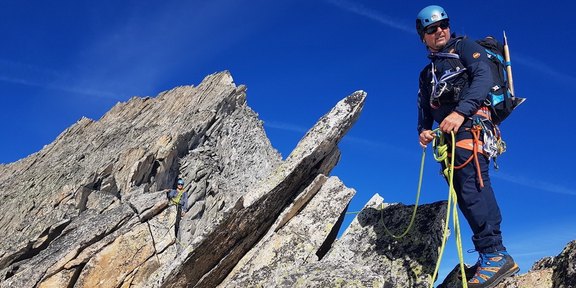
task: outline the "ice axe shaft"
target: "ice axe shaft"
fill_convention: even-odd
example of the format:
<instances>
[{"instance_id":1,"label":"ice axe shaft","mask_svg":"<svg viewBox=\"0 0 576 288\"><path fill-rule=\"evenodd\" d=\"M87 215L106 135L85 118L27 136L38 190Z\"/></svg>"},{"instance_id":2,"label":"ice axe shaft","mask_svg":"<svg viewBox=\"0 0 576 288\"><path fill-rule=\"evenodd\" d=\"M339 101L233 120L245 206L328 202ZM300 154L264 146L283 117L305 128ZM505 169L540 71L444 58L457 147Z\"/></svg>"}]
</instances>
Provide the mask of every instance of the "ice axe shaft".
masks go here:
<instances>
[{"instance_id":1,"label":"ice axe shaft","mask_svg":"<svg viewBox=\"0 0 576 288\"><path fill-rule=\"evenodd\" d=\"M515 95L514 91L514 87L512 74L511 59L505 31L503 31L503 40L504 56L506 64L506 70L508 77L508 82L510 91L513 96Z\"/></svg>"}]
</instances>

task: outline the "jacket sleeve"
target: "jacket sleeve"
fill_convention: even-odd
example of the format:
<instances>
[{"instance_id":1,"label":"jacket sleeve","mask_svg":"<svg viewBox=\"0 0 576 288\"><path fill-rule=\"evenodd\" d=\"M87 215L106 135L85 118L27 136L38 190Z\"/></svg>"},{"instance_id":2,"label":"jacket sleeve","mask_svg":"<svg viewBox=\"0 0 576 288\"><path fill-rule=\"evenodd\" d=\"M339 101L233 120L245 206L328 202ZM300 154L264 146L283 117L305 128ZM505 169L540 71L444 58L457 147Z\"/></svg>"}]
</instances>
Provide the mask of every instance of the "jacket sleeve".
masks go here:
<instances>
[{"instance_id":1,"label":"jacket sleeve","mask_svg":"<svg viewBox=\"0 0 576 288\"><path fill-rule=\"evenodd\" d=\"M176 192L176 190L172 189L171 188L167 194L168 198L170 198L170 199L174 197Z\"/></svg>"},{"instance_id":2,"label":"jacket sleeve","mask_svg":"<svg viewBox=\"0 0 576 288\"><path fill-rule=\"evenodd\" d=\"M431 108L429 104L429 98L430 96L425 86L423 85L425 82L427 70L429 66L425 66L427 67L420 73L419 82L419 87L417 99L418 117L417 130L419 135L423 130L431 130L433 125L433 118L431 114Z\"/></svg>"},{"instance_id":3,"label":"jacket sleeve","mask_svg":"<svg viewBox=\"0 0 576 288\"><path fill-rule=\"evenodd\" d=\"M182 208L183 211L186 212L188 211L188 193L186 192L184 192L180 200L180 204Z\"/></svg>"},{"instance_id":4,"label":"jacket sleeve","mask_svg":"<svg viewBox=\"0 0 576 288\"><path fill-rule=\"evenodd\" d=\"M493 84L492 76L484 48L474 41L466 38L465 38L460 41L459 53L462 64L466 67L469 78L469 85L463 90L455 110L456 111L467 117L472 116L480 107L486 98Z\"/></svg>"}]
</instances>

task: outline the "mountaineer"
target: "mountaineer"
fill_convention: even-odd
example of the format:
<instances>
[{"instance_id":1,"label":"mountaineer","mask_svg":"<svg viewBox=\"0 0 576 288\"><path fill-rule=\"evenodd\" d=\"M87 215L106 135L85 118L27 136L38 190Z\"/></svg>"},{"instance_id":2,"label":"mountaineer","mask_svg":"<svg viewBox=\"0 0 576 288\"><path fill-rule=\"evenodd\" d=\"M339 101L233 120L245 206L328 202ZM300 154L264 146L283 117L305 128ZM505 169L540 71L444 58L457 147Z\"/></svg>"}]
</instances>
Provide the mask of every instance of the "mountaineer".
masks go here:
<instances>
[{"instance_id":1,"label":"mountaineer","mask_svg":"<svg viewBox=\"0 0 576 288\"><path fill-rule=\"evenodd\" d=\"M472 149L473 145L481 144L484 135L497 129L491 120L490 110L485 101L493 85L493 81L485 49L473 40L451 34L449 17L441 6L432 5L424 8L417 14L416 29L421 40L428 50L431 62L421 72L419 76L418 107L418 123L419 143L424 148L438 136L432 129L434 122L439 123L438 130L448 135L455 134L455 148L454 170L453 179L459 207L466 219L473 233L472 239L475 249L479 254L475 275L468 281L468 287L494 287L506 277L517 273L519 268L504 246L500 227L502 216L490 182L489 173L490 157L480 148Z\"/></svg>"},{"instance_id":2,"label":"mountaineer","mask_svg":"<svg viewBox=\"0 0 576 288\"><path fill-rule=\"evenodd\" d=\"M168 190L167 195L170 205L177 205L177 214L176 216L175 229L177 235L179 230L179 225L181 217L185 216L185 214L188 209L187 205L188 199L188 195L184 188L184 180L180 178L177 181L177 188L175 189Z\"/></svg>"}]
</instances>

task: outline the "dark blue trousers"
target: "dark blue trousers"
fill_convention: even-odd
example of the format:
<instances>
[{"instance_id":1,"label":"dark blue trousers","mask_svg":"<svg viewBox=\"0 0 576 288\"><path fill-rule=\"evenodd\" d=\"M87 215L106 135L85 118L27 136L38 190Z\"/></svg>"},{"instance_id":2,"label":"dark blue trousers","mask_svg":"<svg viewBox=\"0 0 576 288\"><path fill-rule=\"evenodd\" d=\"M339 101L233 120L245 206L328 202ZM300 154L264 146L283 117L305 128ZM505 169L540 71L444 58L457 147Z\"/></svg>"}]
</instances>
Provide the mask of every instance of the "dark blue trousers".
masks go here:
<instances>
[{"instance_id":1,"label":"dark blue trousers","mask_svg":"<svg viewBox=\"0 0 576 288\"><path fill-rule=\"evenodd\" d=\"M476 250L481 253L489 253L506 250L503 244L500 227L502 219L501 214L491 183L489 176L489 158L479 153L478 158L484 187L480 188L480 183L477 176L477 169L474 160L462 168L454 170L453 184L458 198L458 205L466 219L473 232L472 240ZM473 152L469 150L458 147L456 147L455 167L466 162ZM473 138L472 133L464 128L471 128L471 121L467 120L456 135L456 141Z\"/></svg>"}]
</instances>

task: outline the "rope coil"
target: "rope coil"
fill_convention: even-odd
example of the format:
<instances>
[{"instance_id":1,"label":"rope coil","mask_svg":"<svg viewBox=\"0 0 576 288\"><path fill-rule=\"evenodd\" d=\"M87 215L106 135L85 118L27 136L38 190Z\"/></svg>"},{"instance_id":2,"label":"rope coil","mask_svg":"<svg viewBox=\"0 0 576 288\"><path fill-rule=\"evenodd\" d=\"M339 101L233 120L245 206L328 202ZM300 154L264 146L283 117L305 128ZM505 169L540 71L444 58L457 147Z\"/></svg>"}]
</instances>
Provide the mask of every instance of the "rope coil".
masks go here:
<instances>
[{"instance_id":1,"label":"rope coil","mask_svg":"<svg viewBox=\"0 0 576 288\"><path fill-rule=\"evenodd\" d=\"M439 163L443 160L445 168L443 172L449 182L449 192L446 217L446 224L444 228L443 237L438 259L431 281L430 287L433 287L434 281L438 273L448 236L448 228L450 217L453 211L453 225L455 230L457 251L459 259L460 265L462 284L462 288L467 288L467 281L465 275L464 259L462 249L462 242L457 207L457 196L453 186L454 162L454 157L448 157L448 145L445 143L444 138L437 128L434 132L437 134L433 141L433 147L435 152L434 157ZM455 155L455 149L456 145L451 145L451 155ZM454 132L451 132L451 137L452 143L455 143L455 137ZM436 139L440 139L437 144Z\"/></svg>"}]
</instances>

